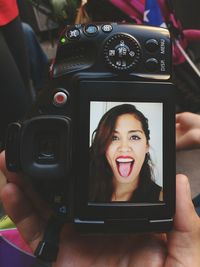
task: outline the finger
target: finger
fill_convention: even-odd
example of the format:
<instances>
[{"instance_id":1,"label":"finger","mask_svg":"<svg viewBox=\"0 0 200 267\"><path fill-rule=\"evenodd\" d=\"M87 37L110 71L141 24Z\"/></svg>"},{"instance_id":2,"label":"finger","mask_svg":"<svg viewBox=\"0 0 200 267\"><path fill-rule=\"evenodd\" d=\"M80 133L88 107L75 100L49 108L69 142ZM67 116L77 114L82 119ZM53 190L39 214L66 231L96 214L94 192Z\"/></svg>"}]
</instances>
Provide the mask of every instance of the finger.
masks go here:
<instances>
[{"instance_id":1,"label":"finger","mask_svg":"<svg viewBox=\"0 0 200 267\"><path fill-rule=\"evenodd\" d=\"M3 185L4 187L6 183L6 178L4 174L2 174L4 173L0 171L0 192L2 187L3 189Z\"/></svg>"},{"instance_id":2,"label":"finger","mask_svg":"<svg viewBox=\"0 0 200 267\"><path fill-rule=\"evenodd\" d=\"M176 123L185 124L190 124L192 119L194 118L194 114L193 114L189 112L184 112L176 114Z\"/></svg>"},{"instance_id":3,"label":"finger","mask_svg":"<svg viewBox=\"0 0 200 267\"><path fill-rule=\"evenodd\" d=\"M46 224L45 220L41 218L29 200L19 188L15 184L9 183L1 190L1 198L5 211L11 219L15 224L24 239L30 246L34 251L38 243L42 238L44 229Z\"/></svg>"},{"instance_id":4,"label":"finger","mask_svg":"<svg viewBox=\"0 0 200 267\"><path fill-rule=\"evenodd\" d=\"M200 248L200 220L195 211L191 198L191 193L189 183L187 177L183 175L178 175L177 178L176 189L177 187L176 194L176 212L174 220L174 230L167 234L168 244L168 258L165 266L175 266L177 261L178 266L195 266L200 266L200 258L199 254Z\"/></svg>"},{"instance_id":5,"label":"finger","mask_svg":"<svg viewBox=\"0 0 200 267\"><path fill-rule=\"evenodd\" d=\"M178 113L180 114L176 114L176 123L180 123L180 118L182 114L183 113Z\"/></svg>"},{"instance_id":6,"label":"finger","mask_svg":"<svg viewBox=\"0 0 200 267\"><path fill-rule=\"evenodd\" d=\"M200 146L200 129L194 129L184 133L182 133L182 134L177 131L176 134L176 149L198 149Z\"/></svg>"},{"instance_id":7,"label":"finger","mask_svg":"<svg viewBox=\"0 0 200 267\"><path fill-rule=\"evenodd\" d=\"M52 209L47 204L42 198L36 191L28 180L29 179L24 179L22 173L21 175L13 172L8 171L6 167L5 160L5 152L2 152L0 155L0 168L9 182L14 183L21 188L21 189L32 204L36 210L40 213L41 217L43 217L46 221L53 213Z\"/></svg>"},{"instance_id":8,"label":"finger","mask_svg":"<svg viewBox=\"0 0 200 267\"><path fill-rule=\"evenodd\" d=\"M188 178L184 175L177 175L176 186L176 212L174 222L175 220L175 230L181 232L189 232L194 229L194 228L197 222L198 227L200 225L200 221L198 216L197 215L192 202L190 186L188 180Z\"/></svg>"},{"instance_id":9,"label":"finger","mask_svg":"<svg viewBox=\"0 0 200 267\"><path fill-rule=\"evenodd\" d=\"M5 160L5 151L4 151L0 153L0 169L4 174L8 181L15 182L19 184L21 183L21 178L18 173L8 171L6 167Z\"/></svg>"},{"instance_id":10,"label":"finger","mask_svg":"<svg viewBox=\"0 0 200 267\"><path fill-rule=\"evenodd\" d=\"M182 123L184 121L187 114L187 112L184 112L176 114L176 123Z\"/></svg>"}]
</instances>

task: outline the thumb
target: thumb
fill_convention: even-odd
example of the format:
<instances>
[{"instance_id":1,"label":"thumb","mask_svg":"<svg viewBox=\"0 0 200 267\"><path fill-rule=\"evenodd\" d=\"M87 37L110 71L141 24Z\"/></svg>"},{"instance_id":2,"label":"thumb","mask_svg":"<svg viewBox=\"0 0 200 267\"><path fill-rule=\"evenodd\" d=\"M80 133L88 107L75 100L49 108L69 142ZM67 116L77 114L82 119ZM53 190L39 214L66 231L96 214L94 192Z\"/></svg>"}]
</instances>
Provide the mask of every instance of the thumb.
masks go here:
<instances>
[{"instance_id":1,"label":"thumb","mask_svg":"<svg viewBox=\"0 0 200 267\"><path fill-rule=\"evenodd\" d=\"M189 183L188 178L184 175L177 175L176 184L176 212L174 220L174 230L182 232L189 232L194 229L194 227L195 223L200 224L200 220L194 208L194 206L192 202L191 192Z\"/></svg>"},{"instance_id":2,"label":"thumb","mask_svg":"<svg viewBox=\"0 0 200 267\"><path fill-rule=\"evenodd\" d=\"M181 112L180 114L176 114L176 123L180 123L180 121L182 116Z\"/></svg>"},{"instance_id":3,"label":"thumb","mask_svg":"<svg viewBox=\"0 0 200 267\"><path fill-rule=\"evenodd\" d=\"M23 238L30 246L34 250L39 242L42 238L44 229L46 223L44 219L40 217L38 213L37 213L29 200L20 189L15 184L9 183L1 189L1 199L6 213L11 219L15 224L21 234Z\"/></svg>"},{"instance_id":4,"label":"thumb","mask_svg":"<svg viewBox=\"0 0 200 267\"><path fill-rule=\"evenodd\" d=\"M174 220L174 230L167 234L168 244L168 258L165 266L200 266L200 253L199 255L200 247L200 219L196 213L192 201L191 197L191 193L189 183L187 177L183 175L177 175L176 186L176 212ZM176 261L177 265L174 265Z\"/></svg>"}]
</instances>

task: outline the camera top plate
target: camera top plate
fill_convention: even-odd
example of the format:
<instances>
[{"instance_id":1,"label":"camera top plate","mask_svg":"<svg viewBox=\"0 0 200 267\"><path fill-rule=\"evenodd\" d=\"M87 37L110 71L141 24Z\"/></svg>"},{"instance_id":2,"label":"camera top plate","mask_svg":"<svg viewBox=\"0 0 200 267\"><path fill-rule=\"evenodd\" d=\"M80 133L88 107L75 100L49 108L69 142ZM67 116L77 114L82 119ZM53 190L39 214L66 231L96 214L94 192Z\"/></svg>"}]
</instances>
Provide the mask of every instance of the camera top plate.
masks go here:
<instances>
[{"instance_id":1,"label":"camera top plate","mask_svg":"<svg viewBox=\"0 0 200 267\"><path fill-rule=\"evenodd\" d=\"M52 68L52 76L53 78L82 71L87 71L106 73L110 73L110 75L114 73L121 74L128 73L132 76L141 77L149 79L156 79L167 80L171 78L171 48L170 35L167 29L142 25L135 25L119 23L106 23L102 24L96 23L90 24L80 24L66 27L63 31L59 39L59 43L55 62Z\"/></svg>"}]
</instances>

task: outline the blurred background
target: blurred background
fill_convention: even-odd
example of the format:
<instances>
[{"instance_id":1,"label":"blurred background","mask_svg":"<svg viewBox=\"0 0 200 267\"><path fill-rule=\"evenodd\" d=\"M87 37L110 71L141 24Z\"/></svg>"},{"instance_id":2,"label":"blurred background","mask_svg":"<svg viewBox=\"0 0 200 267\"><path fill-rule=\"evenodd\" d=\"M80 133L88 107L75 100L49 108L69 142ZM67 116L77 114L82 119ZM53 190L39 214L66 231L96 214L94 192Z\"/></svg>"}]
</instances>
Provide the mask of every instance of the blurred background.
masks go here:
<instances>
[{"instance_id":1,"label":"blurred background","mask_svg":"<svg viewBox=\"0 0 200 267\"><path fill-rule=\"evenodd\" d=\"M37 35L45 51L48 55L50 59L55 56L56 42L56 38L58 35L60 29L65 25L74 23L77 14L77 10L81 2L80 0L40 0L18 0L19 4L20 14L21 19L32 27ZM200 29L200 18L199 14L200 6L200 2L197 0L190 0L192 1L184 0L172 0L177 16L180 20L184 28ZM198 44L195 48L200 55ZM106 2L100 0L98 2Z\"/></svg>"}]
</instances>

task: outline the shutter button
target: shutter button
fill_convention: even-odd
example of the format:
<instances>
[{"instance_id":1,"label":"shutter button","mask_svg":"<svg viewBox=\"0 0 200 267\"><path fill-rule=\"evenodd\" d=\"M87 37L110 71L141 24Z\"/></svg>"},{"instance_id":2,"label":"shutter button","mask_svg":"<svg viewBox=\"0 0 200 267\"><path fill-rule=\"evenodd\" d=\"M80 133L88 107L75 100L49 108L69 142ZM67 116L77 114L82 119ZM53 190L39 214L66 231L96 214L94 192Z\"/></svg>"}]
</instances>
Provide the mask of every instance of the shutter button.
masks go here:
<instances>
[{"instance_id":1,"label":"shutter button","mask_svg":"<svg viewBox=\"0 0 200 267\"><path fill-rule=\"evenodd\" d=\"M65 104L67 101L68 97L66 93L62 92L56 92L53 98L53 104L58 107L60 107L64 105L65 105Z\"/></svg>"}]
</instances>

